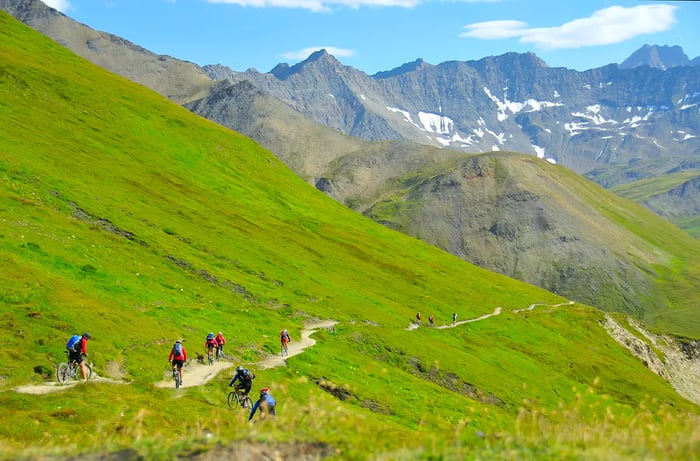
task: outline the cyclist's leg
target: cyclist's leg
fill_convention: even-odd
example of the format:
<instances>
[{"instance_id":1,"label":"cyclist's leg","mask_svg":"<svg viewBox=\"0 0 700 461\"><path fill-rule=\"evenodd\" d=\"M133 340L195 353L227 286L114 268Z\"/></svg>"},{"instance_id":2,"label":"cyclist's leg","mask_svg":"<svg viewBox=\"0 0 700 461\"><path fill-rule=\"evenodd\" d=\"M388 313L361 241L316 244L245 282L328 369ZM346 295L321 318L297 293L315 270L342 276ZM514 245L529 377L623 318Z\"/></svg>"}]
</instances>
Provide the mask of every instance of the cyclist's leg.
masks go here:
<instances>
[{"instance_id":1,"label":"cyclist's leg","mask_svg":"<svg viewBox=\"0 0 700 461\"><path fill-rule=\"evenodd\" d=\"M178 361L177 363L177 367L180 383L182 386L183 378L182 371L184 363L183 361Z\"/></svg>"}]
</instances>

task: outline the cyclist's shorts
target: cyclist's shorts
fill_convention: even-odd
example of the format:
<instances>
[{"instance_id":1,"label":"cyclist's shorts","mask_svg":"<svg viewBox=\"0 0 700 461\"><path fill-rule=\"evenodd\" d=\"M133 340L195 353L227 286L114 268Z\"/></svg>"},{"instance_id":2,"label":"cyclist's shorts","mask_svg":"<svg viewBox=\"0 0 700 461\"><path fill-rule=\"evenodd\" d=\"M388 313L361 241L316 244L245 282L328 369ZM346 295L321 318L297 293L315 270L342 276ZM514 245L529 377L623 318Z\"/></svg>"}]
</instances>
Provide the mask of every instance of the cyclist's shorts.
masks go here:
<instances>
[{"instance_id":1,"label":"cyclist's shorts","mask_svg":"<svg viewBox=\"0 0 700 461\"><path fill-rule=\"evenodd\" d=\"M69 359L70 361L74 361L77 363L82 363L83 361L83 357L81 353L80 352L70 351L69 354Z\"/></svg>"},{"instance_id":2,"label":"cyclist's shorts","mask_svg":"<svg viewBox=\"0 0 700 461\"><path fill-rule=\"evenodd\" d=\"M172 366L177 366L177 368L182 368L184 364L184 361L182 360L174 359L172 362Z\"/></svg>"},{"instance_id":3,"label":"cyclist's shorts","mask_svg":"<svg viewBox=\"0 0 700 461\"><path fill-rule=\"evenodd\" d=\"M249 381L242 381L244 382L239 382L235 387L235 389L240 390L245 390L245 394L249 393L252 387L252 383Z\"/></svg>"}]
</instances>

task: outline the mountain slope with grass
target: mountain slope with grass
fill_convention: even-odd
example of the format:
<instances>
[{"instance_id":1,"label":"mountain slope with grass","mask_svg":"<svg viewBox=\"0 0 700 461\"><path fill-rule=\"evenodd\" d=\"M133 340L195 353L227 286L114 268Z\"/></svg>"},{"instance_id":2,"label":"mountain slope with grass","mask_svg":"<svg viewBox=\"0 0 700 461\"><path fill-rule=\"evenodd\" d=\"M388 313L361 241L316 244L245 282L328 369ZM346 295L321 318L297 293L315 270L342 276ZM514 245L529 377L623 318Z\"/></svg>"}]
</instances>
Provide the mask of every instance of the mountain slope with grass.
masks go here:
<instances>
[{"instance_id":1,"label":"mountain slope with grass","mask_svg":"<svg viewBox=\"0 0 700 461\"><path fill-rule=\"evenodd\" d=\"M689 169L674 172L660 177L649 178L614 187L612 191L622 196L637 201L656 213L672 222L696 238L700 237L700 180L700 169Z\"/></svg>"},{"instance_id":2,"label":"mountain slope with grass","mask_svg":"<svg viewBox=\"0 0 700 461\"><path fill-rule=\"evenodd\" d=\"M638 204L621 198L565 168L526 155L498 152L449 162L434 175L418 179L406 178L403 184L365 213L373 219L490 269L599 307L608 310L625 311L647 323L678 334L697 337L700 326L696 321L700 289L700 242Z\"/></svg>"},{"instance_id":3,"label":"mountain slope with grass","mask_svg":"<svg viewBox=\"0 0 700 461\"><path fill-rule=\"evenodd\" d=\"M700 245L660 218L565 169L529 155L510 153L471 154L402 142L370 142L350 137L310 122L246 81L235 84L219 83L207 97L186 106L198 114L248 135L270 150L301 177L340 202L385 225L415 237L487 269L539 286L561 295L608 310L622 310L681 335L700 335L700 325L692 320L700 291L700 278L694 276L700 263ZM667 270L689 287L681 298L660 273ZM641 227L629 220L646 222Z\"/></svg>"},{"instance_id":4,"label":"mountain slope with grass","mask_svg":"<svg viewBox=\"0 0 700 461\"><path fill-rule=\"evenodd\" d=\"M98 458L105 455L149 459L202 459L238 454L291 458L373 459L486 458L686 459L698 449L698 409L608 335L601 311L474 266L429 245L371 222L312 188L254 141L195 115L159 95L93 65L0 12L0 338L9 346L0 350L0 403L5 410L0 427L0 458L9 459ZM168 373L167 355L174 339L183 338L191 356L201 349L206 332L220 330L228 337L227 352L235 362L251 367L278 351L277 333L284 327L296 338L306 322L325 318L338 322L333 329L316 333L314 347L288 359L286 367L256 370L255 390L268 385L279 404L277 418L246 423L246 415L224 405L230 375L222 373L202 386L177 390L155 387ZM98 374L127 383L87 382L60 393L29 395L14 392L14 387L52 380L52 366L63 359L63 346L68 335L90 330L89 358ZM439 325L449 322L454 311L464 320L493 312L499 306L502 314L455 328L407 328L417 311L435 315ZM516 312L538 302L536 309Z\"/></svg>"}]
</instances>

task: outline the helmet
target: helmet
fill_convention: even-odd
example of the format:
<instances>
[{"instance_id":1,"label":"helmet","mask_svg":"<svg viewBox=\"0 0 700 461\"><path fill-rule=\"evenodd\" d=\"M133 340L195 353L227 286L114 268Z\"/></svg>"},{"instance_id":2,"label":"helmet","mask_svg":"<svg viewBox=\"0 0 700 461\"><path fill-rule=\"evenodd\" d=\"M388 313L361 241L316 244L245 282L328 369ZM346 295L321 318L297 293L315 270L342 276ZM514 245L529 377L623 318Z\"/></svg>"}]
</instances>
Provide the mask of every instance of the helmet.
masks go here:
<instances>
[{"instance_id":1,"label":"helmet","mask_svg":"<svg viewBox=\"0 0 700 461\"><path fill-rule=\"evenodd\" d=\"M289 333L288 332L287 329L284 329L283 332L285 334Z\"/></svg>"},{"instance_id":2,"label":"helmet","mask_svg":"<svg viewBox=\"0 0 700 461\"><path fill-rule=\"evenodd\" d=\"M89 332L86 332L82 334L82 337L89 339L91 338L91 336Z\"/></svg>"},{"instance_id":3,"label":"helmet","mask_svg":"<svg viewBox=\"0 0 700 461\"><path fill-rule=\"evenodd\" d=\"M179 343L183 342L181 341L183 340L178 339L174 342Z\"/></svg>"},{"instance_id":4,"label":"helmet","mask_svg":"<svg viewBox=\"0 0 700 461\"><path fill-rule=\"evenodd\" d=\"M222 332L218 332L218 335L222 335Z\"/></svg>"},{"instance_id":5,"label":"helmet","mask_svg":"<svg viewBox=\"0 0 700 461\"><path fill-rule=\"evenodd\" d=\"M213 336L214 334L215 333L211 332L208 334Z\"/></svg>"},{"instance_id":6,"label":"helmet","mask_svg":"<svg viewBox=\"0 0 700 461\"><path fill-rule=\"evenodd\" d=\"M261 389L260 392L261 395L265 394L269 394L269 388L265 387Z\"/></svg>"},{"instance_id":7,"label":"helmet","mask_svg":"<svg viewBox=\"0 0 700 461\"><path fill-rule=\"evenodd\" d=\"M237 372L241 372L243 371L243 367L239 365L236 369Z\"/></svg>"}]
</instances>

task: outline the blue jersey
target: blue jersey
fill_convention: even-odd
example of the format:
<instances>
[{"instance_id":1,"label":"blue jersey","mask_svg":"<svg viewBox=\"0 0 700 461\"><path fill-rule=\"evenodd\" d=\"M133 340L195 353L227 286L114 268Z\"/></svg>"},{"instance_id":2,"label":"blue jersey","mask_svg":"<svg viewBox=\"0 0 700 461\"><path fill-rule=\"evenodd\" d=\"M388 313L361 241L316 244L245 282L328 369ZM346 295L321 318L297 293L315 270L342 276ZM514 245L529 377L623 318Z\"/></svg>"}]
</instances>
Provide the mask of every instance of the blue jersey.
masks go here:
<instances>
[{"instance_id":1,"label":"blue jersey","mask_svg":"<svg viewBox=\"0 0 700 461\"><path fill-rule=\"evenodd\" d=\"M267 394L263 394L260 399L256 402L251 410L249 417L249 420L251 420L263 402L264 401L267 406L269 414L276 415L275 411L276 401L271 395Z\"/></svg>"}]
</instances>

